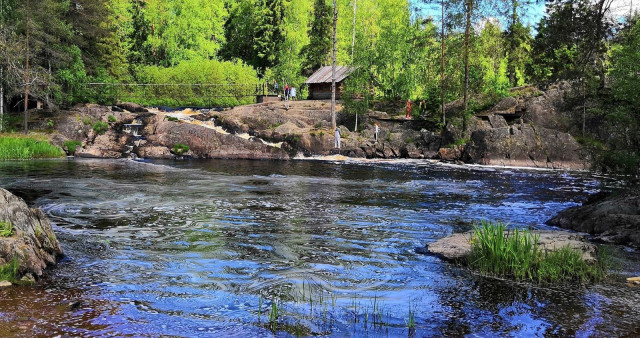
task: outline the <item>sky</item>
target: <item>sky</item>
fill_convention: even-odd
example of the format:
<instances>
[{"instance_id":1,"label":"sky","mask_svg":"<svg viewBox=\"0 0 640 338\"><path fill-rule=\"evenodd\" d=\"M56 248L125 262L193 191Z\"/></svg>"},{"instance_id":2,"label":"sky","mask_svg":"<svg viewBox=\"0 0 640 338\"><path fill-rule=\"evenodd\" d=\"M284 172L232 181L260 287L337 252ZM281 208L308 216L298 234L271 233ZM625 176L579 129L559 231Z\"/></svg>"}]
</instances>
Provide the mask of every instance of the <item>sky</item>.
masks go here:
<instances>
[{"instance_id":1,"label":"sky","mask_svg":"<svg viewBox=\"0 0 640 338\"><path fill-rule=\"evenodd\" d=\"M540 0L532 0L530 4L526 6L527 10L521 16L521 20L525 26L529 25L535 33L536 26L545 13L545 8L544 1ZM634 11L640 10L640 0L613 0L611 7L611 15L618 17L628 15L631 9ZM425 5L423 0L410 0L410 1L415 9L424 16L432 16L435 21L439 21L441 16L440 8L437 4L433 5ZM494 17L496 17L496 14L487 13L487 19ZM503 24L503 30L507 26Z\"/></svg>"}]
</instances>

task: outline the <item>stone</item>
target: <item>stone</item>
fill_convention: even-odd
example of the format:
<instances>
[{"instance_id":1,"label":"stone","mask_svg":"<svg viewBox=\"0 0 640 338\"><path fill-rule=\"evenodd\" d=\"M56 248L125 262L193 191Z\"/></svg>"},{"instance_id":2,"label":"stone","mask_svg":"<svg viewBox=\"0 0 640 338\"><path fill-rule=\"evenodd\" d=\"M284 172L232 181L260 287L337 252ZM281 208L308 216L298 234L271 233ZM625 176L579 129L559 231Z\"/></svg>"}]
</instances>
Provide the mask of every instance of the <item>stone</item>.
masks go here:
<instances>
[{"instance_id":1,"label":"stone","mask_svg":"<svg viewBox=\"0 0 640 338\"><path fill-rule=\"evenodd\" d=\"M8 287L12 286L12 283L8 281L0 281L0 288Z\"/></svg>"},{"instance_id":2,"label":"stone","mask_svg":"<svg viewBox=\"0 0 640 338\"><path fill-rule=\"evenodd\" d=\"M508 124L503 116L493 114L488 116L489 121L492 128L508 128Z\"/></svg>"},{"instance_id":3,"label":"stone","mask_svg":"<svg viewBox=\"0 0 640 338\"><path fill-rule=\"evenodd\" d=\"M548 252L557 250L562 248L568 246L582 253L582 258L588 262L592 262L596 260L596 249L595 245L587 241L585 237L579 234L563 231L546 231L534 230L533 233L539 235L539 245ZM456 233L428 244L426 247L428 252L444 259L453 261L462 259L471 253L472 246L470 242L473 236L473 231L461 233Z\"/></svg>"},{"instance_id":4,"label":"stone","mask_svg":"<svg viewBox=\"0 0 640 338\"><path fill-rule=\"evenodd\" d=\"M627 278L627 282L631 283L632 284L640 285L640 277L633 277L631 278Z\"/></svg>"},{"instance_id":5,"label":"stone","mask_svg":"<svg viewBox=\"0 0 640 338\"><path fill-rule=\"evenodd\" d=\"M624 193L605 197L590 199L581 206L573 207L560 212L554 217L546 222L547 224L582 232L588 233L603 241L610 243L640 247L640 192L636 189Z\"/></svg>"},{"instance_id":6,"label":"stone","mask_svg":"<svg viewBox=\"0 0 640 338\"><path fill-rule=\"evenodd\" d=\"M135 113L139 113L148 112L148 110L140 105L130 102L125 102L123 103L119 103L115 106L117 107L130 112Z\"/></svg>"},{"instance_id":7,"label":"stone","mask_svg":"<svg viewBox=\"0 0 640 338\"><path fill-rule=\"evenodd\" d=\"M14 234L9 237L0 237L0 265L4 265L10 262L16 256L19 263L19 276L30 274L36 276L41 276L47 267L56 264L63 254L62 250L49 221L44 213L38 209L30 209L25 202L8 191L0 187L0 221L10 222L14 229Z\"/></svg>"}]
</instances>

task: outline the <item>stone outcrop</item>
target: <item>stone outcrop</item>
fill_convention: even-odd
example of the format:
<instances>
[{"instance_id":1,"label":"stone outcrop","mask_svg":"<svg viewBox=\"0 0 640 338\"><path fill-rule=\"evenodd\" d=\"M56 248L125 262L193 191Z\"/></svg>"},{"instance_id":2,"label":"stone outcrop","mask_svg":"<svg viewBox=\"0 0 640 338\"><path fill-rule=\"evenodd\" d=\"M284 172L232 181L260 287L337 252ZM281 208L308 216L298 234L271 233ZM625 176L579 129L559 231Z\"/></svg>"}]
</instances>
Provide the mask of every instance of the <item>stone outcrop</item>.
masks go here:
<instances>
[{"instance_id":1,"label":"stone outcrop","mask_svg":"<svg viewBox=\"0 0 640 338\"><path fill-rule=\"evenodd\" d=\"M41 276L44 269L48 266L54 265L63 254L61 247L45 214L38 209L30 209L25 202L8 191L0 188L0 222L10 223L14 233L7 237L0 237L0 266L10 263L15 257L19 263L19 276L26 275Z\"/></svg>"},{"instance_id":2,"label":"stone outcrop","mask_svg":"<svg viewBox=\"0 0 640 338\"><path fill-rule=\"evenodd\" d=\"M595 245L587 241L582 235L563 231L540 231L536 230L532 232L539 236L539 246L544 250L548 252L557 250L568 246L582 253L582 258L586 261L591 262L596 260L596 249ZM454 261L463 259L470 254L472 249L471 240L473 236L473 232L467 232L463 233L456 233L448 237L443 238L427 245L425 250L418 251L436 255L444 259Z\"/></svg>"},{"instance_id":3,"label":"stone outcrop","mask_svg":"<svg viewBox=\"0 0 640 338\"><path fill-rule=\"evenodd\" d=\"M561 212L546 223L551 225L583 232L588 233L603 241L618 244L640 247L640 195L636 189L635 191L619 195L615 195L604 198L598 196L589 200L581 206L570 208Z\"/></svg>"},{"instance_id":4,"label":"stone outcrop","mask_svg":"<svg viewBox=\"0 0 640 338\"><path fill-rule=\"evenodd\" d=\"M503 117L499 115L490 115L489 119L490 123L478 126L471 134L470 141L466 146L462 157L466 162L489 165L521 166L560 169L588 169L588 163L581 151L581 147L570 134L537 126L533 124L523 123L508 125Z\"/></svg>"}]
</instances>

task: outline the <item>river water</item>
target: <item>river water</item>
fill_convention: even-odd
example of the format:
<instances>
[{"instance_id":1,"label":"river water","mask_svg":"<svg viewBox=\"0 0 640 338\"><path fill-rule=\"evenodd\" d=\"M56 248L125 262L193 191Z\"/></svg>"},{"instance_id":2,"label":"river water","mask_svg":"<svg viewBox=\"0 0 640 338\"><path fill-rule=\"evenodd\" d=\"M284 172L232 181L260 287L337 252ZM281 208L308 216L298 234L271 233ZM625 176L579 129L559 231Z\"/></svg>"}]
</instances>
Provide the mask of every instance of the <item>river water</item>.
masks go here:
<instances>
[{"instance_id":1,"label":"river water","mask_svg":"<svg viewBox=\"0 0 640 338\"><path fill-rule=\"evenodd\" d=\"M0 336L272 336L321 335L338 336L392 336L491 335L534 336L552 335L599 336L640 335L640 289L625 285L623 276L640 274L638 254L623 248L615 248L623 258L619 276L597 285L546 288L480 276L431 256L416 253L414 249L454 232L468 230L477 219L499 220L514 226L545 227L544 222L562 209L578 204L608 182L585 173L445 166L427 162L227 161L143 162L69 159L65 160L0 163L0 184L47 212L67 257L35 286L0 289ZM269 320L275 306L279 320Z\"/></svg>"}]
</instances>

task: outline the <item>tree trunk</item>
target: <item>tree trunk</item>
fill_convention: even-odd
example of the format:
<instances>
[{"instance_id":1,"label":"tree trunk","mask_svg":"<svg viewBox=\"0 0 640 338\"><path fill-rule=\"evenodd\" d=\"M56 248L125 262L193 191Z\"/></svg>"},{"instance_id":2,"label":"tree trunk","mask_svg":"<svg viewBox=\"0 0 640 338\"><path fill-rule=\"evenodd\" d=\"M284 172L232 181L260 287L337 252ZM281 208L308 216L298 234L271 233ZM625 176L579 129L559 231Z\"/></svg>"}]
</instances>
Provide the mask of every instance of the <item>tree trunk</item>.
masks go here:
<instances>
[{"instance_id":1,"label":"tree trunk","mask_svg":"<svg viewBox=\"0 0 640 338\"><path fill-rule=\"evenodd\" d=\"M464 83L463 106L464 111L463 124L463 134L466 135L467 129L467 118L468 102L469 80L469 57L470 41L472 8L473 6L473 0L466 0L466 16L464 52L464 60L465 68Z\"/></svg>"},{"instance_id":2,"label":"tree trunk","mask_svg":"<svg viewBox=\"0 0 640 338\"><path fill-rule=\"evenodd\" d=\"M337 0L333 0L334 13L333 20L333 41L332 62L333 60L332 69L332 84L331 89L332 93L331 100L331 108L332 128L335 129L336 127L336 73L336 69L337 35L337 23L338 13L337 4Z\"/></svg>"},{"instance_id":3,"label":"tree trunk","mask_svg":"<svg viewBox=\"0 0 640 338\"><path fill-rule=\"evenodd\" d=\"M0 66L0 132L4 131L3 130L4 114L4 85L2 81L4 80L4 75L2 66Z\"/></svg>"},{"instance_id":4,"label":"tree trunk","mask_svg":"<svg viewBox=\"0 0 640 338\"><path fill-rule=\"evenodd\" d=\"M445 9L444 0L441 0L442 18L441 43L441 86L441 100L442 118L443 126L446 126L445 100Z\"/></svg>"},{"instance_id":5,"label":"tree trunk","mask_svg":"<svg viewBox=\"0 0 640 338\"><path fill-rule=\"evenodd\" d=\"M357 4L357 0L354 0L353 13L353 26L352 45L352 51L351 55L352 63L353 65L354 59L354 52L356 36L356 22Z\"/></svg>"},{"instance_id":6,"label":"tree trunk","mask_svg":"<svg viewBox=\"0 0 640 338\"><path fill-rule=\"evenodd\" d=\"M516 81L515 58L515 51L517 47L515 39L516 38L514 29L517 22L517 8L518 4L517 0L512 0L512 13L510 35L509 47L508 68L508 73L510 85L514 88L517 84Z\"/></svg>"},{"instance_id":7,"label":"tree trunk","mask_svg":"<svg viewBox=\"0 0 640 338\"><path fill-rule=\"evenodd\" d=\"M31 1L27 0L26 9L26 71L25 76L26 78L25 83L24 106L24 135L28 134L28 112L29 90L29 80L30 82L29 73L29 56L30 52L29 45L29 2Z\"/></svg>"}]
</instances>

